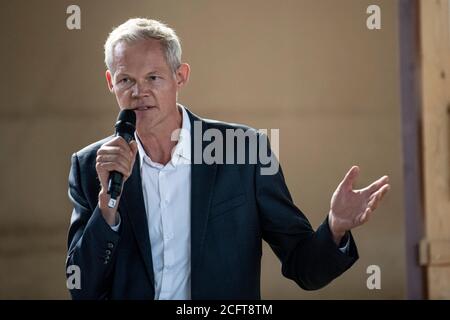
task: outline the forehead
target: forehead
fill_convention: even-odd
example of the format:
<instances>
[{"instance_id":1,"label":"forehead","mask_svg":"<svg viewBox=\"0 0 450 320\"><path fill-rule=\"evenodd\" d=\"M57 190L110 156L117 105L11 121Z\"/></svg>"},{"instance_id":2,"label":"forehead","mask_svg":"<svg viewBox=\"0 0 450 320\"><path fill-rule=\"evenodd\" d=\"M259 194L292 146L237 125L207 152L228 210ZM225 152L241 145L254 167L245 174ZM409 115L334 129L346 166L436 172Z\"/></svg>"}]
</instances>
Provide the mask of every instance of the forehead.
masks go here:
<instances>
[{"instance_id":1,"label":"forehead","mask_svg":"<svg viewBox=\"0 0 450 320\"><path fill-rule=\"evenodd\" d=\"M141 70L144 68L161 69L165 69L168 67L162 45L158 39L146 39L144 40L140 40L130 43L122 41L116 44L113 51L113 64L117 71L125 71Z\"/></svg>"}]
</instances>

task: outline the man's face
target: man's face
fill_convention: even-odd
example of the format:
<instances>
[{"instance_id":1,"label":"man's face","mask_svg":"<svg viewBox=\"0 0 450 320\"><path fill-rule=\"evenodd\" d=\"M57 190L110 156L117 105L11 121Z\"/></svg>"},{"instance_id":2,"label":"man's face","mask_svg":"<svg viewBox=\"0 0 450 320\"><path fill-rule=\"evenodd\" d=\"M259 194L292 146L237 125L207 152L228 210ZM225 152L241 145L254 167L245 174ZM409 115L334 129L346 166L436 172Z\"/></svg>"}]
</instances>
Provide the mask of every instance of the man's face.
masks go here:
<instances>
[{"instance_id":1,"label":"man's face","mask_svg":"<svg viewBox=\"0 0 450 320\"><path fill-rule=\"evenodd\" d=\"M143 134L150 131L158 130L165 124L170 124L172 119L178 119L176 105L178 89L188 80L189 68L185 63L174 73L167 62L161 45L158 40L150 40L141 40L131 44L120 42L115 46L113 54L113 71L106 71L106 77L110 91L114 93L121 109L135 109L137 123L136 124L138 132Z\"/></svg>"}]
</instances>

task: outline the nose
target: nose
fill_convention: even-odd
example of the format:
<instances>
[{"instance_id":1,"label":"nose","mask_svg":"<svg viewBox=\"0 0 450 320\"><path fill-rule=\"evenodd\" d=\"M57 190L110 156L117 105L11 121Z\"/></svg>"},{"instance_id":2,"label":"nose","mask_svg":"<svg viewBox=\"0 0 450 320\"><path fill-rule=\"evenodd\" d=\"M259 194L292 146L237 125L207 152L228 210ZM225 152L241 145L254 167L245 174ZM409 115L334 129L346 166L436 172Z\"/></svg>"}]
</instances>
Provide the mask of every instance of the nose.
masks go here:
<instances>
[{"instance_id":1,"label":"nose","mask_svg":"<svg viewBox=\"0 0 450 320\"><path fill-rule=\"evenodd\" d=\"M133 85L132 89L132 93L131 94L132 98L138 98L147 97L149 96L148 89L145 85L139 82L137 82Z\"/></svg>"}]
</instances>

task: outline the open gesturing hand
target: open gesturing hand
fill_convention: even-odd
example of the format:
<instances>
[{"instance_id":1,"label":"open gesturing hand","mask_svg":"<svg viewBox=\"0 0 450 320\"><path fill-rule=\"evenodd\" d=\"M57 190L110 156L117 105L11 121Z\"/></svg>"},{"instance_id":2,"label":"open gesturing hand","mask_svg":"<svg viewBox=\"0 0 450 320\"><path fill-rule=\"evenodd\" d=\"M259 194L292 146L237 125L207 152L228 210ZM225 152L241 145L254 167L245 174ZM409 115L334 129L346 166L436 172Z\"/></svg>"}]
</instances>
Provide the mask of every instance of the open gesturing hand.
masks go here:
<instances>
[{"instance_id":1,"label":"open gesturing hand","mask_svg":"<svg viewBox=\"0 0 450 320\"><path fill-rule=\"evenodd\" d=\"M346 232L368 221L381 200L390 188L388 176L383 176L365 188L358 190L353 190L353 184L359 175L359 166L353 166L348 172L333 194L331 201L330 212L328 217L330 229L333 235L335 242L339 243L340 239L344 236Z\"/></svg>"}]
</instances>

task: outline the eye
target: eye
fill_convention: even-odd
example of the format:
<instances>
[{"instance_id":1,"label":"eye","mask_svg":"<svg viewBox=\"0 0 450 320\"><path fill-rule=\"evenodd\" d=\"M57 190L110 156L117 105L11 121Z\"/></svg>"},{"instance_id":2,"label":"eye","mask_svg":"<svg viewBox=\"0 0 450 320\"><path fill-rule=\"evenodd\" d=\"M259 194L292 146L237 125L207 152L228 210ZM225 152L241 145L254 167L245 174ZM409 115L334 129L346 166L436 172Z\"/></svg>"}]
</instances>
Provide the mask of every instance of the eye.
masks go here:
<instances>
[{"instance_id":1,"label":"eye","mask_svg":"<svg viewBox=\"0 0 450 320\"><path fill-rule=\"evenodd\" d=\"M128 78L124 78L120 80L119 79L119 83L121 83L125 84L129 82L131 80Z\"/></svg>"},{"instance_id":2,"label":"eye","mask_svg":"<svg viewBox=\"0 0 450 320\"><path fill-rule=\"evenodd\" d=\"M150 76L149 75L149 79L153 81L157 80L158 78L158 76L154 75Z\"/></svg>"}]
</instances>

